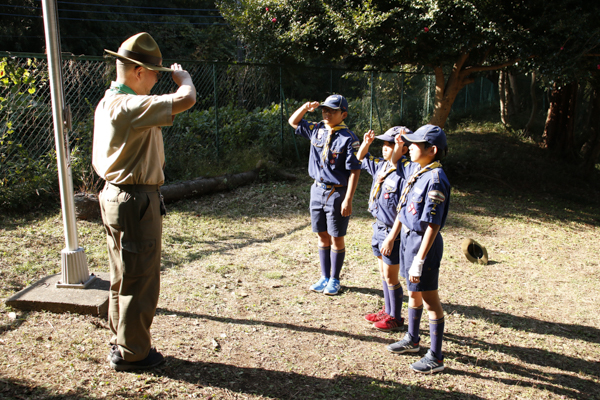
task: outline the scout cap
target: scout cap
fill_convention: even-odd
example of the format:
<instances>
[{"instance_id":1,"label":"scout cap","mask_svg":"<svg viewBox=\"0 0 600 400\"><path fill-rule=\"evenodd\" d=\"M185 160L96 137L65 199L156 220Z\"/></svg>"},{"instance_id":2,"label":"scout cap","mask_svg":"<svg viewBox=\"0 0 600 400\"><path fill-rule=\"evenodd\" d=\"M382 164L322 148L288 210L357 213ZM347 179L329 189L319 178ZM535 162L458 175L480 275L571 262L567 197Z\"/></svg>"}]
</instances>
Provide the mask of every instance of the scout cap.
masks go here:
<instances>
[{"instance_id":1,"label":"scout cap","mask_svg":"<svg viewBox=\"0 0 600 400\"><path fill-rule=\"evenodd\" d=\"M413 133L407 134L402 135L403 141L409 143L429 143L436 146L439 151L443 151L447 149L447 145L446 136L443 130L439 126L431 125L424 125L417 130Z\"/></svg>"},{"instance_id":2,"label":"scout cap","mask_svg":"<svg viewBox=\"0 0 600 400\"><path fill-rule=\"evenodd\" d=\"M348 112L348 103L346 99L341 95L335 94L337 95L332 95L326 98L327 99L316 108L320 109L323 107L327 107L335 110L339 109L343 112Z\"/></svg>"},{"instance_id":3,"label":"scout cap","mask_svg":"<svg viewBox=\"0 0 600 400\"><path fill-rule=\"evenodd\" d=\"M395 137L402 132L403 128L406 134L412 134L413 132L408 128L404 126L395 126L386 131L384 134L376 136L374 137L376 138L384 141L393 142L395 141Z\"/></svg>"},{"instance_id":4,"label":"scout cap","mask_svg":"<svg viewBox=\"0 0 600 400\"><path fill-rule=\"evenodd\" d=\"M123 42L117 52L115 52L105 49L106 52L120 59L132 62L149 70L158 71L172 72L172 69L168 68L162 66L162 55L157 44L150 34L143 32L135 35Z\"/></svg>"}]
</instances>

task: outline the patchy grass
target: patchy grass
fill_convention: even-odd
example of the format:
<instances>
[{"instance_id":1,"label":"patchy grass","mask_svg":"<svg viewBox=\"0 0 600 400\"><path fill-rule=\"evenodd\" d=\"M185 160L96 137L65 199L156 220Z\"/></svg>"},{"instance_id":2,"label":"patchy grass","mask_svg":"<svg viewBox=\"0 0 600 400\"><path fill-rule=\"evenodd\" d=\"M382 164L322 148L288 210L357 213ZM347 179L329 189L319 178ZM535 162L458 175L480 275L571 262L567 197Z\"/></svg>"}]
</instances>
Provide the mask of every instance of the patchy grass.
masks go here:
<instances>
[{"instance_id":1,"label":"patchy grass","mask_svg":"<svg viewBox=\"0 0 600 400\"><path fill-rule=\"evenodd\" d=\"M154 343L167 359L167 364L153 371L140 373L115 373L106 362L109 335L105 320L90 316L17 311L0 305L0 398L67 398L344 399L348 398L371 399L566 399L600 399L600 318L597 314L600 241L600 210L593 197L577 196L570 199L545 190L555 184L532 179L527 190L528 169L511 178L509 168L496 170L496 161L487 169L477 154L515 145L510 154L530 151L529 142L496 134L464 130L449 138L456 151L448 163L450 181L454 184L450 215L444 231L445 251L440 280L440 295L447 315L444 347L447 371L431 376L416 375L407 366L424 354L429 343L427 318L421 324L423 349L419 355L396 356L387 352L385 346L404 335L375 332L361 317L383 306L376 261L370 250L372 218L365 209L371 177L362 175L349 232L342 294L331 298L306 290L319 274L316 234L312 233L307 209L310 181L303 168L295 171L300 178L296 183L266 182L171 205L164 223L161 296L152 331ZM42 277L60 271L60 254L64 241L60 212L22 216L0 215L0 294L4 299ZM107 272L104 232L99 221L79 222L78 231L92 272ZM459 247L465 237L472 237L487 247L491 263L485 266L468 263ZM478 166L464 169L459 160Z\"/></svg>"}]
</instances>

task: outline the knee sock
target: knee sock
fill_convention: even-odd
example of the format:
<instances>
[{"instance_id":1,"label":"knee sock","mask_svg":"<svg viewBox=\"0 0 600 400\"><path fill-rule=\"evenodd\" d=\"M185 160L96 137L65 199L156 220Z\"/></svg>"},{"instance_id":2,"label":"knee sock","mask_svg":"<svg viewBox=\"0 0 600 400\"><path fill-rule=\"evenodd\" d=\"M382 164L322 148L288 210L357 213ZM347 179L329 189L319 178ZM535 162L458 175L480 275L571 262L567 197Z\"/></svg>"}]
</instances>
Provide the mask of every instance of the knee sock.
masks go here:
<instances>
[{"instance_id":1,"label":"knee sock","mask_svg":"<svg viewBox=\"0 0 600 400\"><path fill-rule=\"evenodd\" d=\"M419 330L420 322L423 310L423 305L416 308L409 306L408 309L408 333L412 336L413 342L418 343L420 340L419 334Z\"/></svg>"},{"instance_id":2,"label":"knee sock","mask_svg":"<svg viewBox=\"0 0 600 400\"><path fill-rule=\"evenodd\" d=\"M389 297L390 307L389 315L397 319L401 319L401 315L403 292L402 287L400 283L396 285L392 286L388 286Z\"/></svg>"},{"instance_id":3,"label":"knee sock","mask_svg":"<svg viewBox=\"0 0 600 400\"><path fill-rule=\"evenodd\" d=\"M331 248L330 246L328 247L319 247L319 254L321 269L321 273L323 277L329 278L330 276L331 264L331 257L330 253Z\"/></svg>"},{"instance_id":4,"label":"knee sock","mask_svg":"<svg viewBox=\"0 0 600 400\"><path fill-rule=\"evenodd\" d=\"M442 347L444 324L444 317L443 317L439 319L429 319L430 329L430 335L431 343L430 348L433 353L438 360L443 360Z\"/></svg>"},{"instance_id":5,"label":"knee sock","mask_svg":"<svg viewBox=\"0 0 600 400\"><path fill-rule=\"evenodd\" d=\"M388 287L387 283L385 279L382 279L383 290L384 298L384 311L389 314L390 314L391 310L390 301L390 292L388 291Z\"/></svg>"},{"instance_id":6,"label":"knee sock","mask_svg":"<svg viewBox=\"0 0 600 400\"><path fill-rule=\"evenodd\" d=\"M332 249L331 252L331 261L332 271L331 276L339 280L345 256L345 248L340 250Z\"/></svg>"}]
</instances>

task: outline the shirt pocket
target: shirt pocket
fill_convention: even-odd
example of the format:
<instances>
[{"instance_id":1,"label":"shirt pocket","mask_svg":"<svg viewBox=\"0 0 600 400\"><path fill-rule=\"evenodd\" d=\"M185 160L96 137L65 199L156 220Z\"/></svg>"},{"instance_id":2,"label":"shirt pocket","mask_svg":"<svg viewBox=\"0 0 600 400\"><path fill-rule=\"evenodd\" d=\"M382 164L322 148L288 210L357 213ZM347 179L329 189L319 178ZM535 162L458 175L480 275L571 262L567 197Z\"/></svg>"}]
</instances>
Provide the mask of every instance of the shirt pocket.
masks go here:
<instances>
[{"instance_id":1,"label":"shirt pocket","mask_svg":"<svg viewBox=\"0 0 600 400\"><path fill-rule=\"evenodd\" d=\"M388 208L394 208L394 210L398 203L398 187L387 184L384 180L383 188L383 192L382 197L383 197Z\"/></svg>"},{"instance_id":2,"label":"shirt pocket","mask_svg":"<svg viewBox=\"0 0 600 400\"><path fill-rule=\"evenodd\" d=\"M329 165L333 169L339 169L346 170L345 163L345 154L344 147L340 146L336 146L329 149L328 160Z\"/></svg>"}]
</instances>

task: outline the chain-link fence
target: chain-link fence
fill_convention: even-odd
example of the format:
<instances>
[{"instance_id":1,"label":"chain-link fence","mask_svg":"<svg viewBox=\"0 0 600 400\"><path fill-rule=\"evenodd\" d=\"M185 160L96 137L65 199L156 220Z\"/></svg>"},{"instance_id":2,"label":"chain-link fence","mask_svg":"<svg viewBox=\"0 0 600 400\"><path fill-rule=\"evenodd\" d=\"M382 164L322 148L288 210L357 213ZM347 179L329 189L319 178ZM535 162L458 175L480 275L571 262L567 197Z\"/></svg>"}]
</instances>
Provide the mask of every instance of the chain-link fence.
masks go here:
<instances>
[{"instance_id":1,"label":"chain-link fence","mask_svg":"<svg viewBox=\"0 0 600 400\"><path fill-rule=\"evenodd\" d=\"M260 154L278 163L306 157L304 140L297 141L286 121L302 102L309 100L321 101L331 93L340 93L348 98L350 105L348 125L359 135L371 128L380 133L394 125L405 125L414 128L427 121L433 111L435 81L433 76L420 73L399 73L264 65L177 61L190 72L197 90L197 103L192 109L177 117L173 126L163 129L167 161L166 176L168 182L206 175L220 164L232 169L245 153ZM35 182L30 186L35 190L43 182L49 182L44 188L50 191L54 182L50 178L56 170L53 127L46 55L0 53L0 178L0 191ZM81 179L90 171L92 130L94 109L115 76L114 58L63 56L63 69L65 100L72 112L72 129L68 132L74 178ZM497 108L497 91L491 81L482 78L464 89L456 100L454 109ZM168 76L164 76L152 91L156 94L173 92L177 87ZM319 119L320 115L310 115L306 118Z\"/></svg>"}]
</instances>

